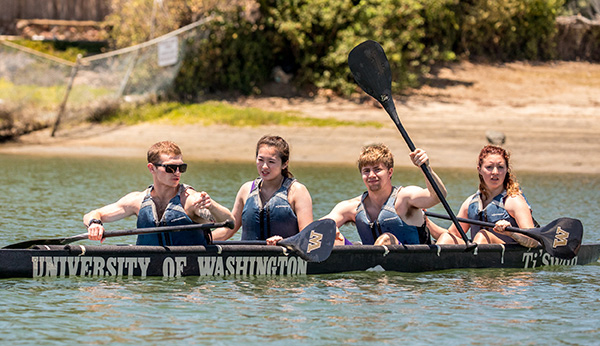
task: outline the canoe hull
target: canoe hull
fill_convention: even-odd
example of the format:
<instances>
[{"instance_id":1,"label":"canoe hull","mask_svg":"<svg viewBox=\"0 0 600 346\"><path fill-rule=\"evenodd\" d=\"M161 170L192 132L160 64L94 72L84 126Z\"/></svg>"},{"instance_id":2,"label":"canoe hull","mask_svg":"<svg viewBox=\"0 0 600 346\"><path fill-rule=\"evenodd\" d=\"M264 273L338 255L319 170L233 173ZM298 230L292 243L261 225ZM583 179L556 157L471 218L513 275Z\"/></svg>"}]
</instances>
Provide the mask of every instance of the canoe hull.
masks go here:
<instances>
[{"instance_id":1,"label":"canoe hull","mask_svg":"<svg viewBox=\"0 0 600 346\"><path fill-rule=\"evenodd\" d=\"M583 265L597 262L600 256L600 244L583 244L577 256L569 261L552 257L541 248L527 249L517 245L479 245L475 252L465 252L465 245L401 245L384 247L380 246L349 246L335 247L327 260L319 263L307 262L281 247L260 245L223 245L172 247L137 246L86 246L78 245L56 246L42 246L31 249L0 249L0 277L58 277L77 276L81 277L128 276L159 276L168 277L191 276L268 275L291 275L320 274L365 271L421 272L465 268L515 268L530 269L553 265Z\"/></svg>"}]
</instances>

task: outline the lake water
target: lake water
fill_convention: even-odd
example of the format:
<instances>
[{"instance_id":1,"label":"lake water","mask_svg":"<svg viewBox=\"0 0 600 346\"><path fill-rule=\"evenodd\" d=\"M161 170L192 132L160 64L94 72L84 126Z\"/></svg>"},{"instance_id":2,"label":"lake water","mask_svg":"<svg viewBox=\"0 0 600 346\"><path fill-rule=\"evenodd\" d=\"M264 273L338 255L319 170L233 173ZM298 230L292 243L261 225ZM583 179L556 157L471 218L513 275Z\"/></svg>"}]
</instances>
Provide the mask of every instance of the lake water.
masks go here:
<instances>
[{"instance_id":1,"label":"lake water","mask_svg":"<svg viewBox=\"0 0 600 346\"><path fill-rule=\"evenodd\" d=\"M0 340L4 344L117 344L284 344L295 343L316 345L345 344L369 344L520 345L543 344L600 345L600 265L549 267L534 270L500 269L456 270L413 274L386 272L286 277L144 278L60 278L0 280ZM143 189L152 182L143 160L28 157L0 155L0 246L31 239L69 236L85 232L81 219L85 212L109 203L130 191ZM584 242L600 242L600 175L568 175L516 173L539 223L545 224L559 217L568 216L582 220L585 229ZM360 194L364 188L357 170L354 166L317 166L292 164L291 171L310 189L313 198L315 218L323 216L340 200ZM257 175L253 164L192 162L182 181L206 192L230 209L239 185ZM449 190L448 201L455 211L477 185L476 172L436 169ZM424 186L424 177L416 168L395 170L394 184ZM135 219L131 218L108 225L111 230L135 228ZM107 239L108 244L133 243L135 237ZM347 226L341 230L351 240L359 240L355 230ZM437 206L431 210L442 213L444 208Z\"/></svg>"}]
</instances>

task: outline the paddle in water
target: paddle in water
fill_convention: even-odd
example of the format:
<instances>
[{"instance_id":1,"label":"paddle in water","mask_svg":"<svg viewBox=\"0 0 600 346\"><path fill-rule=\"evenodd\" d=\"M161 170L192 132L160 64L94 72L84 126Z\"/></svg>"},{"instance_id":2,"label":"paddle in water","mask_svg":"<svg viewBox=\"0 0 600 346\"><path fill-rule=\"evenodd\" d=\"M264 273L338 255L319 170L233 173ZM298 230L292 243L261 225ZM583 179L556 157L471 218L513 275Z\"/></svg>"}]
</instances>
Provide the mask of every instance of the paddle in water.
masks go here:
<instances>
[{"instance_id":1,"label":"paddle in water","mask_svg":"<svg viewBox=\"0 0 600 346\"><path fill-rule=\"evenodd\" d=\"M375 41L369 40L358 45L349 53L348 62L351 71L357 84L361 87L361 89L374 98L380 103L389 115L402 135L412 153L416 148L405 129L402 125L396 111L391 91L392 77L389 62L381 45ZM458 230L468 249L474 249L476 244L471 243L458 221L435 181L427 165L424 164L420 166L439 199Z\"/></svg>"},{"instance_id":2,"label":"paddle in water","mask_svg":"<svg viewBox=\"0 0 600 346\"><path fill-rule=\"evenodd\" d=\"M103 238L155 233L164 232L173 232L191 230L209 230L215 228L224 227L233 228L233 220L227 220L227 221L219 223L191 224L189 225L169 226L131 229L127 230L105 230ZM64 245L78 241L88 239L88 232L73 236L62 238L40 239L26 241L5 246L3 249L28 249L35 245Z\"/></svg>"},{"instance_id":3,"label":"paddle in water","mask_svg":"<svg viewBox=\"0 0 600 346\"><path fill-rule=\"evenodd\" d=\"M303 259L309 262L322 262L328 258L334 245L336 233L336 225L334 220L330 219L323 219L314 221L305 227L302 231L295 235L284 239L276 244L285 248L295 253ZM213 244L220 245L266 245L266 241L262 240L243 240L241 241L217 241Z\"/></svg>"},{"instance_id":4,"label":"paddle in water","mask_svg":"<svg viewBox=\"0 0 600 346\"><path fill-rule=\"evenodd\" d=\"M527 229L522 229L514 227L507 227L506 231L518 233L528 236L540 242L544 248L546 252L555 257L565 259L573 259L577 254L581 245L583 233L583 227L580 220L569 218L560 218L553 221L544 227ZM456 218L461 222L467 223L484 227L493 228L495 223L461 218ZM428 216L450 220L449 216L430 212L424 212Z\"/></svg>"}]
</instances>

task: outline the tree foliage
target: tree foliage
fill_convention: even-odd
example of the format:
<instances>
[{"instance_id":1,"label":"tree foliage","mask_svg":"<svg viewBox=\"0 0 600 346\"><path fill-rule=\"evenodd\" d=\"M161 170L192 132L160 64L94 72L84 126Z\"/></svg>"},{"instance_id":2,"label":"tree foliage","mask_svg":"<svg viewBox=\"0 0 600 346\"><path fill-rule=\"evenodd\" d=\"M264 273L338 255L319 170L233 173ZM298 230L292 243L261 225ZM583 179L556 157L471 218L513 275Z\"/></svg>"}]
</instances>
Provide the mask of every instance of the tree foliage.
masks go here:
<instances>
[{"instance_id":1,"label":"tree foliage","mask_svg":"<svg viewBox=\"0 0 600 346\"><path fill-rule=\"evenodd\" d=\"M354 46L367 39L375 40L381 43L391 64L395 90L416 85L420 77L435 64L460 58L475 58L497 61L520 59L536 60L553 58L555 53L556 17L565 0L239 0L220 3L216 0L161 0L159 9L152 0L115 0L115 13L110 19L113 24L113 40L119 46L146 40L153 31L155 36L189 23L210 12L219 16L206 26L211 32L207 39L190 42L191 48L176 83L175 92L186 99L202 93L224 90L241 92L246 94L259 92L262 85L271 79L271 72L276 65L294 76L293 82L299 86L314 86L349 95L356 88L347 65L347 55ZM148 20L154 12L154 17L163 16L152 25Z\"/></svg>"},{"instance_id":2,"label":"tree foliage","mask_svg":"<svg viewBox=\"0 0 600 346\"><path fill-rule=\"evenodd\" d=\"M465 53L472 57L482 57L488 60L501 61L520 59L535 60L553 59L555 46L554 37L556 30L555 20L562 5L563 0L476 0L462 8L462 36L460 48Z\"/></svg>"},{"instance_id":3,"label":"tree foliage","mask_svg":"<svg viewBox=\"0 0 600 346\"><path fill-rule=\"evenodd\" d=\"M175 84L175 92L180 96L186 99L193 99L196 95L208 92L225 91L237 91L245 94L258 93L261 85L269 78L271 69L273 65L272 44L260 28L259 23L253 22L244 17L244 12L240 10L220 13L213 21L206 25L211 34L205 39L188 42L188 49L185 60Z\"/></svg>"}]
</instances>

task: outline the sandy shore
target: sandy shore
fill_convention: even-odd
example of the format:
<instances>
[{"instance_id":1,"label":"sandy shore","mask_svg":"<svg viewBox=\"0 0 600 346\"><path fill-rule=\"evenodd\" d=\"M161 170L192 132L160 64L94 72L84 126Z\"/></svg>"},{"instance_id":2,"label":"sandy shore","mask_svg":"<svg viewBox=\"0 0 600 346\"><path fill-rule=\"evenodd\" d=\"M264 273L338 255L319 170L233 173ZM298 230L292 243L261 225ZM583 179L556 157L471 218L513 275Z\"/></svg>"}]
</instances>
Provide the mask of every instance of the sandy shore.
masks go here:
<instances>
[{"instance_id":1,"label":"sandy shore","mask_svg":"<svg viewBox=\"0 0 600 346\"><path fill-rule=\"evenodd\" d=\"M442 69L431 79L431 85L396 98L396 105L403 125L416 145L428 151L433 167L452 167L471 168L481 147L487 143L486 132L490 130L503 132L506 136L506 147L511 150L515 171L569 172L600 173L600 65L584 63L562 63L535 65L516 63L494 66L465 63ZM185 158L227 161L253 161L255 141L264 134L278 134L287 139L292 147L292 160L307 162L353 164L362 145L372 142L383 142L389 145L396 155L397 166L409 166L407 146L386 112L371 101L361 103L322 97L311 99L291 98L272 98L249 98L236 101L236 105L257 107L269 110L296 110L307 116L379 121L385 126L378 129L370 127L301 128L275 126L250 128L192 125L181 126L146 124L131 126L118 126L84 125L59 131L55 138L51 138L47 130L24 136L18 142L0 145L0 153L50 155L144 157L147 149L154 142L167 139L175 141L183 148Z\"/></svg>"}]
</instances>

